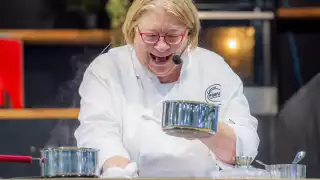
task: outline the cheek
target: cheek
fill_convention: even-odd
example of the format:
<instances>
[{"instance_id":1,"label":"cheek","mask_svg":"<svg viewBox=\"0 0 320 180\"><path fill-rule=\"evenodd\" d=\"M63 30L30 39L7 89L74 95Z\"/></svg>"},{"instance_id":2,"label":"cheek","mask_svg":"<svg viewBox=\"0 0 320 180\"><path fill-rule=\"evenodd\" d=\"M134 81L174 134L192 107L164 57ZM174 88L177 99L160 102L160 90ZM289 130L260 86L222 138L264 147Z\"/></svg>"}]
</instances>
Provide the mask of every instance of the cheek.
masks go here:
<instances>
[{"instance_id":1,"label":"cheek","mask_svg":"<svg viewBox=\"0 0 320 180\"><path fill-rule=\"evenodd\" d=\"M188 36L184 37L184 38L181 43L183 47L188 46L190 42L190 40Z\"/></svg>"},{"instance_id":2,"label":"cheek","mask_svg":"<svg viewBox=\"0 0 320 180\"><path fill-rule=\"evenodd\" d=\"M134 45L138 59L141 61L141 60L144 61L148 58L148 55L150 51L149 51L147 46L146 46L144 42L142 42L141 38L140 38L136 36L134 40Z\"/></svg>"},{"instance_id":3,"label":"cheek","mask_svg":"<svg viewBox=\"0 0 320 180\"><path fill-rule=\"evenodd\" d=\"M178 54L182 53L183 50L185 46L185 44L180 44L178 45L171 45L170 51L172 51L170 52L174 54Z\"/></svg>"},{"instance_id":4,"label":"cheek","mask_svg":"<svg viewBox=\"0 0 320 180\"><path fill-rule=\"evenodd\" d=\"M188 38L186 38L182 40L181 44L175 47L172 47L176 49L174 50L178 52L181 53L186 49L189 44L189 42Z\"/></svg>"}]
</instances>

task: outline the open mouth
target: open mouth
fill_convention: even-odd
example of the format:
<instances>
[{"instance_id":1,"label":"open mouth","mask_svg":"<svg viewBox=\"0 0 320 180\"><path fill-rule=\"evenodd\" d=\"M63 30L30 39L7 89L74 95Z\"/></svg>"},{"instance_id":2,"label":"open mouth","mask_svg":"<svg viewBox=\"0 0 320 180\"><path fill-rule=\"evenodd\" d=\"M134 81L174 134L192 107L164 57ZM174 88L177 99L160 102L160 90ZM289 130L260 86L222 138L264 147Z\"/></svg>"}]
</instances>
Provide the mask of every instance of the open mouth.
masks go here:
<instances>
[{"instance_id":1,"label":"open mouth","mask_svg":"<svg viewBox=\"0 0 320 180\"><path fill-rule=\"evenodd\" d=\"M172 54L168 56L166 56L160 57L150 53L150 56L155 63L160 64L164 64L171 58Z\"/></svg>"}]
</instances>

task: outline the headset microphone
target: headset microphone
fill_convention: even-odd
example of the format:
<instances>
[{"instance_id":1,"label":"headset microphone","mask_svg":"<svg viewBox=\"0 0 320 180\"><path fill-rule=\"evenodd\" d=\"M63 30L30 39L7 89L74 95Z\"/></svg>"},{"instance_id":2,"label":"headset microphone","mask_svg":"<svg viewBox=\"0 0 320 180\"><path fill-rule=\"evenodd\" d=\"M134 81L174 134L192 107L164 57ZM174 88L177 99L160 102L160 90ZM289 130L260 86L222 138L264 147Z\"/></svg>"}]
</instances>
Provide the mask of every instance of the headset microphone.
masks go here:
<instances>
[{"instance_id":1,"label":"headset microphone","mask_svg":"<svg viewBox=\"0 0 320 180\"><path fill-rule=\"evenodd\" d=\"M182 63L182 60L180 56L178 55L174 55L172 59L174 63L174 64L178 65Z\"/></svg>"},{"instance_id":2,"label":"headset microphone","mask_svg":"<svg viewBox=\"0 0 320 180\"><path fill-rule=\"evenodd\" d=\"M181 57L183 53L184 53L188 46L188 43L184 48L181 54L179 55L175 55L172 57L172 61L173 61L175 65L180 65L182 62L182 58Z\"/></svg>"}]
</instances>

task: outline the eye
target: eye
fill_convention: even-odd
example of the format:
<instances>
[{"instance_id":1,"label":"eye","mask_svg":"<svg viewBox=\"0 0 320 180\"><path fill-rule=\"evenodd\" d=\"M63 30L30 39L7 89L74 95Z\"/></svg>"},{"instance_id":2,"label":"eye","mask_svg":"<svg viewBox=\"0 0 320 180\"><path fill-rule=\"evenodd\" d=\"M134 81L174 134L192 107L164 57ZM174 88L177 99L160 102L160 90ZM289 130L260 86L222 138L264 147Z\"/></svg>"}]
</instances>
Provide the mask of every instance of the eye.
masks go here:
<instances>
[{"instance_id":1,"label":"eye","mask_svg":"<svg viewBox=\"0 0 320 180\"><path fill-rule=\"evenodd\" d=\"M173 44L178 43L181 41L182 37L183 36L175 35L167 35L166 37L166 41L169 43Z\"/></svg>"},{"instance_id":2,"label":"eye","mask_svg":"<svg viewBox=\"0 0 320 180\"><path fill-rule=\"evenodd\" d=\"M180 37L181 36L173 35L167 35L167 38L170 39L175 39Z\"/></svg>"},{"instance_id":3,"label":"eye","mask_svg":"<svg viewBox=\"0 0 320 180\"><path fill-rule=\"evenodd\" d=\"M158 35L156 34L145 34L144 33L143 38L148 41L151 40L151 41L156 40L158 39Z\"/></svg>"},{"instance_id":4,"label":"eye","mask_svg":"<svg viewBox=\"0 0 320 180\"><path fill-rule=\"evenodd\" d=\"M155 34L145 34L145 37L151 38L156 37L158 36Z\"/></svg>"}]
</instances>

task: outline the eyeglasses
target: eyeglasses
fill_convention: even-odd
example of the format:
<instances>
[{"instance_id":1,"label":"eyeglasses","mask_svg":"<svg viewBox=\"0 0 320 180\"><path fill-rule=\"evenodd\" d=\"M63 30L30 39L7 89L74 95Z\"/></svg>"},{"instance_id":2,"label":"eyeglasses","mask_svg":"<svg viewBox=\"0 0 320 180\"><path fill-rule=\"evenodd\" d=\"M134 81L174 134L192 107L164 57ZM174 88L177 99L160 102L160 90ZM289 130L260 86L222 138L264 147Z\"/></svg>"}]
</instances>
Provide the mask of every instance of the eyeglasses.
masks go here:
<instances>
[{"instance_id":1,"label":"eyeglasses","mask_svg":"<svg viewBox=\"0 0 320 180\"><path fill-rule=\"evenodd\" d=\"M167 44L174 45L181 43L186 33L187 29L183 32L185 33L177 34L170 34L168 33L163 36L160 36L159 33L155 33L143 32L140 31L139 27L137 27L140 35L143 41L148 44L155 44L159 42L160 38L160 37L164 37L164 40Z\"/></svg>"}]
</instances>

